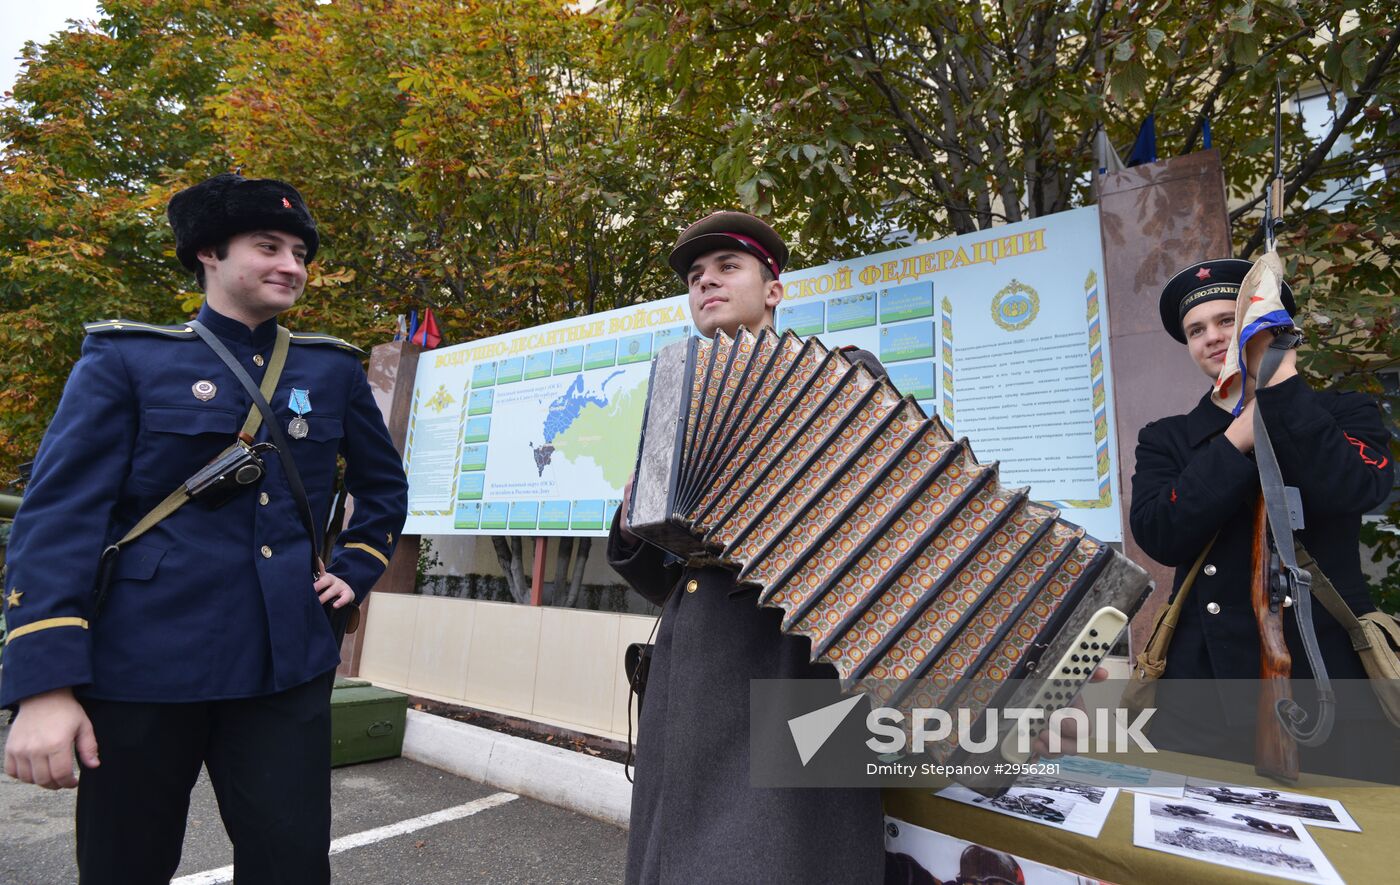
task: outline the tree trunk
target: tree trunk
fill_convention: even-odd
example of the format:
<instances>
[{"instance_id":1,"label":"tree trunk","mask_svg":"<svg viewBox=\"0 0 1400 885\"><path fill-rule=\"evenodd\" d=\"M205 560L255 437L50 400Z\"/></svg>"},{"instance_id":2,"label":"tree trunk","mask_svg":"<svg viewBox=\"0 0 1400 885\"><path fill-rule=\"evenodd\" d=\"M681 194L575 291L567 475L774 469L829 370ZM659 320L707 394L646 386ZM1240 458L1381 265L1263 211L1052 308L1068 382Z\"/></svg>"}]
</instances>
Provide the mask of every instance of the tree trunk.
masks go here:
<instances>
[{"instance_id":1,"label":"tree trunk","mask_svg":"<svg viewBox=\"0 0 1400 885\"><path fill-rule=\"evenodd\" d=\"M558 539L554 577L551 587L549 605L561 605L566 598L566 590L568 577L570 558L574 548L574 539L569 536L563 536Z\"/></svg>"},{"instance_id":2,"label":"tree trunk","mask_svg":"<svg viewBox=\"0 0 1400 885\"><path fill-rule=\"evenodd\" d=\"M529 597L529 582L524 573L521 541L519 536L504 537L492 535L492 543L501 569L507 580L509 590L514 601L520 604L527 604Z\"/></svg>"},{"instance_id":3,"label":"tree trunk","mask_svg":"<svg viewBox=\"0 0 1400 885\"><path fill-rule=\"evenodd\" d=\"M563 605L571 608L576 604L581 588L585 568L593 539L586 536L578 539L577 541L569 587L568 595Z\"/></svg>"}]
</instances>

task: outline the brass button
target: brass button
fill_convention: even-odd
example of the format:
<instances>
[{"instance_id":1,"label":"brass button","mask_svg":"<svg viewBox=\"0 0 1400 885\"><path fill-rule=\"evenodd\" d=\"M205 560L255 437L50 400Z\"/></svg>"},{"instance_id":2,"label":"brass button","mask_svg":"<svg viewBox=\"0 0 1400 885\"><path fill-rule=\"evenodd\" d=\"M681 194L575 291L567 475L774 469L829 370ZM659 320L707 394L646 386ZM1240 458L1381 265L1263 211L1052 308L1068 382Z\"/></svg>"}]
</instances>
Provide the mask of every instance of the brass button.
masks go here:
<instances>
[{"instance_id":1,"label":"brass button","mask_svg":"<svg viewBox=\"0 0 1400 885\"><path fill-rule=\"evenodd\" d=\"M1219 604L1215 602L1210 602L1206 607L1207 611L1212 615L1220 613L1221 608Z\"/></svg>"},{"instance_id":2,"label":"brass button","mask_svg":"<svg viewBox=\"0 0 1400 885\"><path fill-rule=\"evenodd\" d=\"M692 579L686 583L686 593L694 593L698 588L698 582Z\"/></svg>"},{"instance_id":3,"label":"brass button","mask_svg":"<svg viewBox=\"0 0 1400 885\"><path fill-rule=\"evenodd\" d=\"M1214 576L1217 572L1217 568L1212 564L1208 564L1204 566L1203 571L1206 576Z\"/></svg>"},{"instance_id":4,"label":"brass button","mask_svg":"<svg viewBox=\"0 0 1400 885\"><path fill-rule=\"evenodd\" d=\"M261 554L264 558L271 558L273 552L271 548L267 545L263 545L260 550Z\"/></svg>"},{"instance_id":5,"label":"brass button","mask_svg":"<svg viewBox=\"0 0 1400 885\"><path fill-rule=\"evenodd\" d=\"M252 360L256 366L260 367L264 366L265 361L263 357L259 354L255 354L252 358Z\"/></svg>"},{"instance_id":6,"label":"brass button","mask_svg":"<svg viewBox=\"0 0 1400 885\"><path fill-rule=\"evenodd\" d=\"M266 506L269 502L270 499L268 494L265 491L260 493L259 497L259 501L260 505Z\"/></svg>"}]
</instances>

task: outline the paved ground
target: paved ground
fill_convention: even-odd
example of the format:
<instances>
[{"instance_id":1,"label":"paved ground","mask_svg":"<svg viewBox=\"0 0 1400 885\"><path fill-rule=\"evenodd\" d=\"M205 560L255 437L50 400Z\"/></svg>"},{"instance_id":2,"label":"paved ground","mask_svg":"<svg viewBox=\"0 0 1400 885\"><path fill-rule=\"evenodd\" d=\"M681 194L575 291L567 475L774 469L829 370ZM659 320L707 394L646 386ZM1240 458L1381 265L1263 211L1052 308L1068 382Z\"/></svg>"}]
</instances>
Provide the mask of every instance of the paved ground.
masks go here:
<instances>
[{"instance_id":1,"label":"paved ground","mask_svg":"<svg viewBox=\"0 0 1400 885\"><path fill-rule=\"evenodd\" d=\"M333 772L333 841L332 872L336 885L455 885L459 883L608 883L621 881L625 855L626 833L618 828L523 797L511 799L499 791L404 759L339 768ZM71 885L76 879L71 825L75 791L51 792L18 783L0 774L0 821L4 822L3 848L0 852L0 885ZM231 864L232 856L207 779L201 778L193 797L182 863L175 880L178 885L209 885L230 880L226 874L210 873ZM414 820L450 809L458 818L442 822ZM0 742L7 729L0 727Z\"/></svg>"}]
</instances>

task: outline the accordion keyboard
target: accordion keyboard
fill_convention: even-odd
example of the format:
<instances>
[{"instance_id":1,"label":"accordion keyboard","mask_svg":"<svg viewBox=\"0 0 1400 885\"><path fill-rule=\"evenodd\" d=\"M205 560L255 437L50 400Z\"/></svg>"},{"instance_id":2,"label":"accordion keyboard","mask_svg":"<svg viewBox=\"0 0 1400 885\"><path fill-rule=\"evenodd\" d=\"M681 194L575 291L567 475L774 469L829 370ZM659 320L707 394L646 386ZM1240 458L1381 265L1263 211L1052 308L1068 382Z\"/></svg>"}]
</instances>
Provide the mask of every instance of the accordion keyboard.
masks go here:
<instances>
[{"instance_id":1,"label":"accordion keyboard","mask_svg":"<svg viewBox=\"0 0 1400 885\"><path fill-rule=\"evenodd\" d=\"M1102 660L1106 656L1120 632L1127 625L1128 617L1117 608L1106 606L1095 612L1055 667L1045 672L1046 682L1029 708L1044 711L1044 717L1030 724L1027 743L1033 742L1046 727L1053 712L1069 706ZM1019 729L1011 729L1001 745L1001 755L1012 763L1024 763L1030 759L1030 751L1020 751Z\"/></svg>"}]
</instances>

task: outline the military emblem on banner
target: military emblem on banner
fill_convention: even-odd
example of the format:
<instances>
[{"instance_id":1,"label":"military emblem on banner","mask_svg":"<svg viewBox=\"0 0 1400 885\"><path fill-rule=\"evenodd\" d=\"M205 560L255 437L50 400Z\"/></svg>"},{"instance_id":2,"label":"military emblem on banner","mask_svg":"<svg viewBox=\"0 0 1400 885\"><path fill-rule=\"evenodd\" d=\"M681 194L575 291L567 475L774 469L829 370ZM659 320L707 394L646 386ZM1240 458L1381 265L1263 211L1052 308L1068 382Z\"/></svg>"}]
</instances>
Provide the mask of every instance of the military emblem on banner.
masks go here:
<instances>
[{"instance_id":1,"label":"military emblem on banner","mask_svg":"<svg viewBox=\"0 0 1400 885\"><path fill-rule=\"evenodd\" d=\"M996 294L991 306L992 316L997 325L1005 331L1018 331L1029 326L1038 316L1040 301L1038 293L1031 287L1014 279Z\"/></svg>"}]
</instances>

